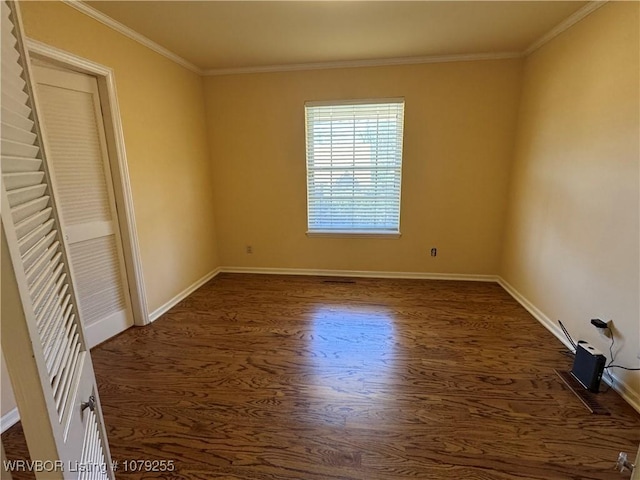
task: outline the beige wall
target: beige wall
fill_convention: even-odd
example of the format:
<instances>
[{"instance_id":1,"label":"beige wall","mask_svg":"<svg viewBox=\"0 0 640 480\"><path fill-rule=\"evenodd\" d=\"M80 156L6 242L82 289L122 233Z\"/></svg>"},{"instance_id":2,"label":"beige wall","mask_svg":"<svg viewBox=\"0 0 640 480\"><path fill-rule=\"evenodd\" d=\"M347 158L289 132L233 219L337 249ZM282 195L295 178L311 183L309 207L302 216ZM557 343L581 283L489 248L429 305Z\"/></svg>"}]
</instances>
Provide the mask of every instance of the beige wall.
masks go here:
<instances>
[{"instance_id":1,"label":"beige wall","mask_svg":"<svg viewBox=\"0 0 640 480\"><path fill-rule=\"evenodd\" d=\"M519 60L488 61L207 77L205 81L210 148L214 169L214 189L219 252L222 265L237 267L263 267L475 274L497 274L500 256L508 175L515 124L521 65ZM306 233L306 177L303 106L304 101L405 96L405 126L400 239L307 238ZM431 247L439 248L435 259L428 254ZM254 254L245 254L245 245L253 245Z\"/></svg>"},{"instance_id":2,"label":"beige wall","mask_svg":"<svg viewBox=\"0 0 640 480\"><path fill-rule=\"evenodd\" d=\"M639 347L639 234L638 3L609 3L532 55L525 61L509 60L226 76L201 78L59 2L27 2L22 4L27 35L115 69L127 149L149 306L152 311L217 266L339 269L500 275L550 318L564 320L572 333L606 351L607 344L587 322L591 317L613 318L620 350L618 363L636 366ZM389 97L406 98L406 120L401 225L402 237L398 240L307 238L303 103L308 100ZM629 387L640 393L639 375L619 372ZM9 410L2 388L2 415ZM428 256L432 246L438 247L438 258ZM253 245L254 254L245 254L245 245Z\"/></svg>"},{"instance_id":3,"label":"beige wall","mask_svg":"<svg viewBox=\"0 0 640 480\"><path fill-rule=\"evenodd\" d=\"M153 311L218 266L211 187L211 169L207 147L202 78L147 48L60 2L21 2L25 33L32 38L107 66L114 70L123 125L149 310Z\"/></svg>"},{"instance_id":4,"label":"beige wall","mask_svg":"<svg viewBox=\"0 0 640 480\"><path fill-rule=\"evenodd\" d=\"M615 322L617 363L637 367L640 347L639 267L639 155L640 132L639 111L639 3L610 2L529 57L525 64L514 170L512 177L502 274L509 283L553 321L561 318L575 339L585 339L603 351L608 351L608 342L588 322L595 317ZM640 399L640 374L617 370L618 374Z\"/></svg>"},{"instance_id":5,"label":"beige wall","mask_svg":"<svg viewBox=\"0 0 640 480\"><path fill-rule=\"evenodd\" d=\"M202 78L147 48L59 2L21 2L25 33L32 38L107 66L114 69L122 118L149 311L155 310L218 266L211 186L211 168L207 145ZM3 365L2 382L1 413L5 414L15 406Z\"/></svg>"}]
</instances>

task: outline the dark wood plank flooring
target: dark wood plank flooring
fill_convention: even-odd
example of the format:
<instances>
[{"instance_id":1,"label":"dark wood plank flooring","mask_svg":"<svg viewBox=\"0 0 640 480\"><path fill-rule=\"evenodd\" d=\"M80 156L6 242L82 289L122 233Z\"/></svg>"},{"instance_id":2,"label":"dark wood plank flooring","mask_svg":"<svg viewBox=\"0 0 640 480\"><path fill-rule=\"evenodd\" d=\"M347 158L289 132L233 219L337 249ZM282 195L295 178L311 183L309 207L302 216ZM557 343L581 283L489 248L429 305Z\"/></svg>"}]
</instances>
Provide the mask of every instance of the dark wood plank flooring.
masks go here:
<instances>
[{"instance_id":1,"label":"dark wood plank flooring","mask_svg":"<svg viewBox=\"0 0 640 480\"><path fill-rule=\"evenodd\" d=\"M347 279L221 274L148 327L131 329L92 350L113 459L174 459L175 473L118 473L118 478L233 479L261 480L392 479L629 479L612 469L620 450L634 455L640 441L640 416L613 391L598 396L611 415L591 415L555 374L553 368L569 369L572 361L565 348L499 286L491 283L374 279ZM18 424L2 436L9 458L27 455Z\"/></svg>"}]
</instances>

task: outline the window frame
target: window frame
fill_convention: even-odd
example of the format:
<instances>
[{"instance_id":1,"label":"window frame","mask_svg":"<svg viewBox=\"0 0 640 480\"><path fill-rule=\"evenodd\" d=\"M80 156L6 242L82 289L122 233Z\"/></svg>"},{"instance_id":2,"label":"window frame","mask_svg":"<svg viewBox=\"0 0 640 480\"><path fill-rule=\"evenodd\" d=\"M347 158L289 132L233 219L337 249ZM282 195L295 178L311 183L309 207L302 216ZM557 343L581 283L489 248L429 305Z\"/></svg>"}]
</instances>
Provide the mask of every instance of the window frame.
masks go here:
<instances>
[{"instance_id":1,"label":"window frame","mask_svg":"<svg viewBox=\"0 0 640 480\"><path fill-rule=\"evenodd\" d=\"M311 237L369 238L397 239L401 237L402 185L402 176L404 160L404 122L406 102L404 97L390 97L386 98L378 98L316 101L308 101L304 103L305 138L306 195L307 199L307 227L306 236ZM402 119L400 137L400 158L398 200L398 219L397 230L377 229L311 229L309 220L311 211L310 190L309 133L308 108L338 106L387 104L394 103L402 105Z\"/></svg>"}]
</instances>

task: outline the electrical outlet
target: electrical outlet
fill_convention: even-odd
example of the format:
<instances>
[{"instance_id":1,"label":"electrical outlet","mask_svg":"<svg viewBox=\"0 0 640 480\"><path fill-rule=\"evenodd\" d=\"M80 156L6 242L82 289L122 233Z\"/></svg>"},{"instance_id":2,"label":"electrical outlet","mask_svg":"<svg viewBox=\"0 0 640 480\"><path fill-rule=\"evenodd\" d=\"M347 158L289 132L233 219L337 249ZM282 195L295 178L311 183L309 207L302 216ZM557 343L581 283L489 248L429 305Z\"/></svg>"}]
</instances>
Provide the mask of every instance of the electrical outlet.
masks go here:
<instances>
[{"instance_id":1,"label":"electrical outlet","mask_svg":"<svg viewBox=\"0 0 640 480\"><path fill-rule=\"evenodd\" d=\"M606 338L610 339L613 334L613 320L604 321L600 319L591 319L591 323L597 330L600 335Z\"/></svg>"},{"instance_id":2,"label":"electrical outlet","mask_svg":"<svg viewBox=\"0 0 640 480\"><path fill-rule=\"evenodd\" d=\"M612 329L611 331L608 327L607 329L598 329L600 335L606 338L610 339L612 335Z\"/></svg>"},{"instance_id":3,"label":"electrical outlet","mask_svg":"<svg viewBox=\"0 0 640 480\"><path fill-rule=\"evenodd\" d=\"M253 249L251 245L247 245L246 248L246 252L247 254L251 254L253 253Z\"/></svg>"},{"instance_id":4,"label":"electrical outlet","mask_svg":"<svg viewBox=\"0 0 640 480\"><path fill-rule=\"evenodd\" d=\"M437 248L433 247L435 248L431 248L430 253L430 254L432 257L436 257L437 255Z\"/></svg>"}]
</instances>

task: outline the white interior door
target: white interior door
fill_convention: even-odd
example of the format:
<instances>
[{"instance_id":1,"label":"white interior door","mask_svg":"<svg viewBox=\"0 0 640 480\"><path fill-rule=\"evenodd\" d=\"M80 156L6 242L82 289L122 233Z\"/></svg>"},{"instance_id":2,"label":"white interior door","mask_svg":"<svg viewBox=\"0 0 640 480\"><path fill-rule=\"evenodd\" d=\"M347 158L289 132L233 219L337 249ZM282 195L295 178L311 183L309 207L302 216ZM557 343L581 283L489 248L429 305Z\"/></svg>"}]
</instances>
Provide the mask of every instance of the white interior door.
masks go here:
<instances>
[{"instance_id":1,"label":"white interior door","mask_svg":"<svg viewBox=\"0 0 640 480\"><path fill-rule=\"evenodd\" d=\"M631 480L640 480L640 444L639 446L634 465L636 466L635 467L632 472Z\"/></svg>"},{"instance_id":2,"label":"white interior door","mask_svg":"<svg viewBox=\"0 0 640 480\"><path fill-rule=\"evenodd\" d=\"M2 171L0 212L2 221L1 250L1 334L2 348L32 460L49 463L35 477L51 479L114 479L90 353L78 315L74 286L69 277L67 247L61 234L56 199L52 194L49 171L43 148L37 110L34 106L27 53L24 48L17 3L1 1L1 45L2 49L0 156Z\"/></svg>"},{"instance_id":3,"label":"white interior door","mask_svg":"<svg viewBox=\"0 0 640 480\"><path fill-rule=\"evenodd\" d=\"M104 130L97 80L89 75L40 66L33 66L40 117L48 149L48 158L54 182L53 188L61 211L62 230L69 246L70 262L81 314L90 348L133 325L133 318L115 204L109 160Z\"/></svg>"}]
</instances>

